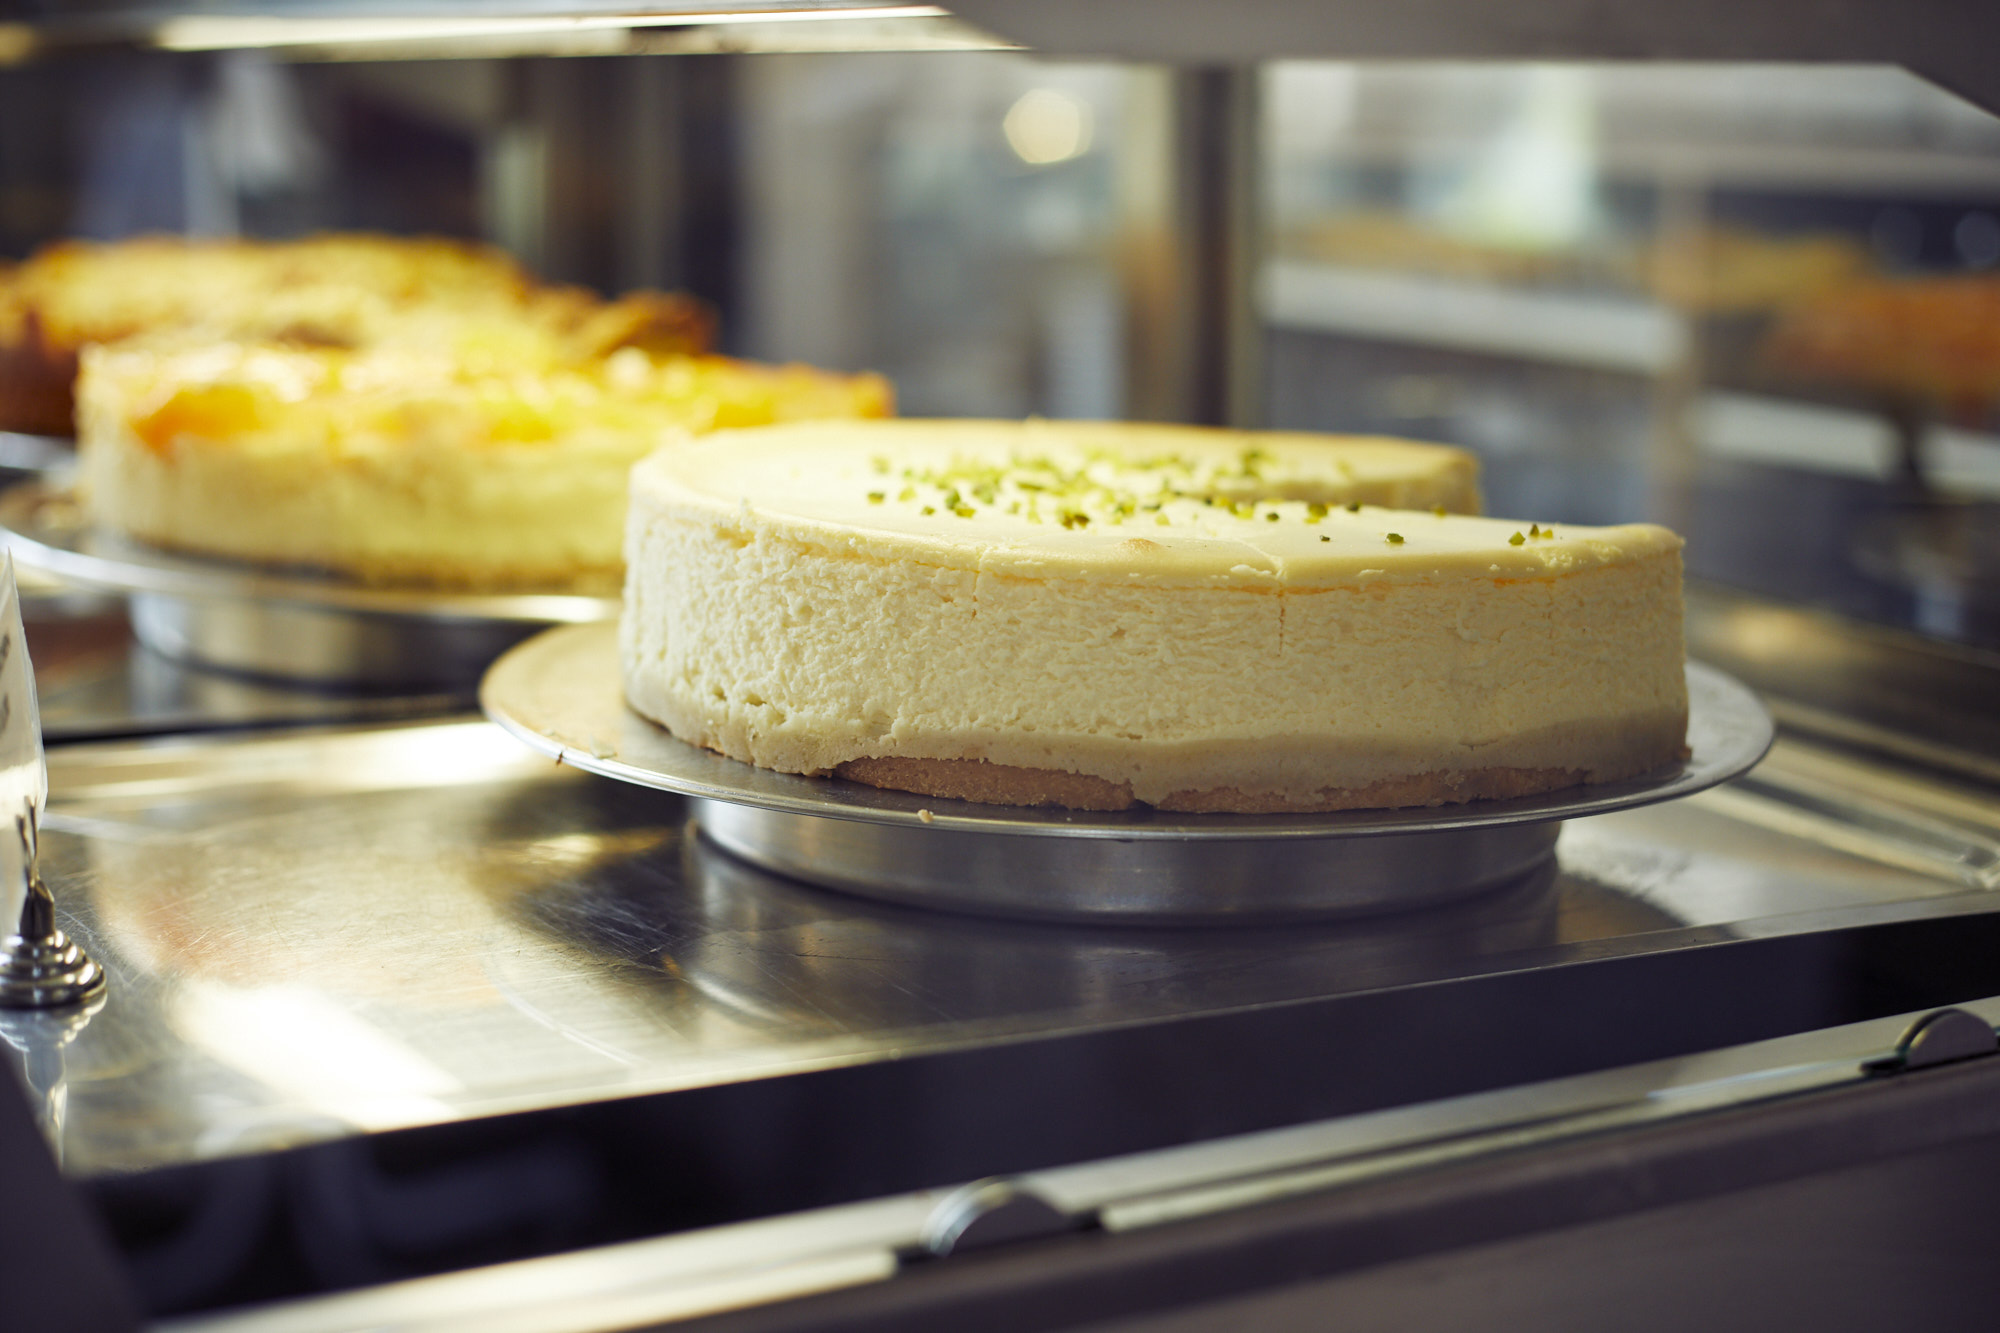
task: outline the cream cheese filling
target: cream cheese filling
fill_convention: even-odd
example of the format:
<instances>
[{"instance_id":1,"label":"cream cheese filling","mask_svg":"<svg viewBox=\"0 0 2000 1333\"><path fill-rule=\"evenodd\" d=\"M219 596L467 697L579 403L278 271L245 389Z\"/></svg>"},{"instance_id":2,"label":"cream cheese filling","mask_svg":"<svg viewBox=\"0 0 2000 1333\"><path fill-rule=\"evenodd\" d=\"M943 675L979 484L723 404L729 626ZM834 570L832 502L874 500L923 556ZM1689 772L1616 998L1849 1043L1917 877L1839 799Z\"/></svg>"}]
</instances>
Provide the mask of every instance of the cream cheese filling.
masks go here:
<instances>
[{"instance_id":1,"label":"cream cheese filling","mask_svg":"<svg viewBox=\"0 0 2000 1333\"><path fill-rule=\"evenodd\" d=\"M1189 789L1300 794L1426 773L1508 768L1565 770L1586 781L1650 768L1678 750L1685 721L1678 538L1649 525L1555 532L1493 520L1296 500L1218 503L1178 496L1121 514L1118 488L1101 486L1090 522L1065 527L1007 512L1008 487L946 514L918 481L901 504L871 497L915 472L947 473L968 448L965 435L928 450L903 422L905 446L883 463L849 448L813 453L779 431L745 433L725 455L704 445L666 450L636 469L623 649L629 701L682 737L767 768L820 773L856 758L964 759L1101 776L1154 803Z\"/></svg>"}]
</instances>

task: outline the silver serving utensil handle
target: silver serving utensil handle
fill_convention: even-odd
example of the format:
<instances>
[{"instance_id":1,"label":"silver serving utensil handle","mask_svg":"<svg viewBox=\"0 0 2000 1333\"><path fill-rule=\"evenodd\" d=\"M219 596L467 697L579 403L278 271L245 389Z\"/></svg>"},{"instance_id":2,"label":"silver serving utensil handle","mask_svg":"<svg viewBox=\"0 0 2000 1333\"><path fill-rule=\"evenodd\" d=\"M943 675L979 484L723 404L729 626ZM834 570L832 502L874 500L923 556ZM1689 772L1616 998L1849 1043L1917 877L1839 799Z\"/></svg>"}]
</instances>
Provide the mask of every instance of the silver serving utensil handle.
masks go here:
<instances>
[{"instance_id":1,"label":"silver serving utensil handle","mask_svg":"<svg viewBox=\"0 0 2000 1333\"><path fill-rule=\"evenodd\" d=\"M0 819L10 815L17 837L10 839L0 832L0 923L16 921L14 932L0 939L0 1009L43 1009L84 1004L101 994L107 985L104 971L56 926L54 902L37 870L39 828L47 790L47 775L33 679L10 552L0 551Z\"/></svg>"}]
</instances>

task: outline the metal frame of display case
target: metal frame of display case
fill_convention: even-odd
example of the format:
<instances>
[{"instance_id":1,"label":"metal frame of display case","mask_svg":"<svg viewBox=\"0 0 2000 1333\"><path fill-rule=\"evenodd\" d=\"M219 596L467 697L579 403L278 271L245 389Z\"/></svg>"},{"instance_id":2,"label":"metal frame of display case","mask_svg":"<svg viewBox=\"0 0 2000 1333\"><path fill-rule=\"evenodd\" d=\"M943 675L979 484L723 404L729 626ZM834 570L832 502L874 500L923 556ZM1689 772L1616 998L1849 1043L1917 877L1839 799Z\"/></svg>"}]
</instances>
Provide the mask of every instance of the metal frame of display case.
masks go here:
<instances>
[{"instance_id":1,"label":"metal frame of display case","mask_svg":"<svg viewBox=\"0 0 2000 1333\"><path fill-rule=\"evenodd\" d=\"M1611 1298L1624 1327L1765 1328L1794 1315L1837 1329L1894 1317L1939 1330L1990 1324L1985 1254L1999 1221L1989 1186L2000 1133L1990 910L1983 839L1917 798L1869 815L1867 791L1814 782L1798 757L1763 787L1731 794L1770 829L1844 831L1861 855L1944 878L1966 860L1964 892L1801 927L1765 922L1575 942L1458 983L1460 996L1513 997L1453 1022L1436 979L1400 990L1432 1019L1416 1039L1390 991L1127 1021L1080 1033L1011 1033L987 1043L518 1112L588 1129L624 1117L638 1144L672 1142L701 1168L756 1162L771 1142L725 1130L773 1126L825 1160L824 1196L781 1195L758 1217L703 1216L683 1231L247 1308L188 1313L169 1325L186 1333L292 1333L387 1324L441 1333L508 1317L524 1327L654 1326L683 1318L724 1333L799 1329L1061 1326L1178 1329L1304 1323L1336 1305L1363 1327L1514 1312L1548 1329L1600 1326ZM1822 4L1605 7L1574 0L1506 12L1442 0L1403 6L1165 0L966 0L951 11L995 36L950 40L1181 63L1171 141L1175 259L1151 299L1160 334L1135 371L1134 415L1254 424L1257 404L1253 61L1281 56L1894 60L1991 105L2000 83L1984 60L2000 27L1984 10L1944 0L1897 8ZM1692 637L1712 657L1790 694L1778 711L1798 736L1990 793L1996 781L1991 661L1837 625L1806 610L1698 593ZM52 1172L26 1119L0 1113L0 1170L36 1210L0 1214L0 1277L73 1327L130 1327L136 1319L112 1248ZM507 1116L251 1151L188 1165L185 1181L239 1174L310 1183L470 1142ZM1157 1132L1140 1107L1065 1101L1049 1070L1137 1050L1172 1074L1152 1099L1164 1124L1185 1096L1188 1121ZM13 52L147 39L174 10L10 8ZM166 799L198 784L203 761L140 745L101 759L110 802ZM1858 1024L1839 1026L1774 980L1814 950L1852 962ZM1257 1052L1296 1096L1231 1117L1226 1063L1188 1063L1192 1050ZM144 1169L84 1186L136 1251L156 1217ZM1705 1002L1644 1016L1618 979L1650 966ZM580 956L636 927L624 919L555 943ZM356 15L357 6L265 6L253 13ZM1801 1261L1826 1252L1867 1256L1830 1274ZM1141 1124L1135 1136L1095 1135L1107 1113ZM506 13L574 15L607 7L526 5ZM1366 1065L1385 1080L1364 1097L1347 1075ZM755 920L715 928L744 938L780 928ZM910 1145L926 1134L944 1144L918 1168ZM1971 1014L1912 1027L1939 1003ZM1695 1272L1712 1280L1691 1304L1679 1305ZM721 21L749 5L691 6ZM704 49L663 39L620 50ZM1706 962L1751 960L1719 981ZM871 942L897 933L864 919Z\"/></svg>"}]
</instances>

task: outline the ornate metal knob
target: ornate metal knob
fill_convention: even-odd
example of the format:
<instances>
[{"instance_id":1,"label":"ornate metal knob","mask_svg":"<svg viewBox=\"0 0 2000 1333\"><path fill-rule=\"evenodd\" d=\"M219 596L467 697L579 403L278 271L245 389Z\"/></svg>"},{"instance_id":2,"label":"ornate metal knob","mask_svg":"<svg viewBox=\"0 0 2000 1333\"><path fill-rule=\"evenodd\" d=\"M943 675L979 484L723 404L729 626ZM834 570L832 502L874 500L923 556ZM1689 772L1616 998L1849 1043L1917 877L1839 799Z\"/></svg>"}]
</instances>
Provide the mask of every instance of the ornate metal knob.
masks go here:
<instances>
[{"instance_id":1,"label":"ornate metal knob","mask_svg":"<svg viewBox=\"0 0 2000 1333\"><path fill-rule=\"evenodd\" d=\"M41 1009L83 1004L102 994L106 986L105 972L56 925L54 903L37 870L38 834L32 810L15 818L24 851L24 900L17 932L0 941L0 1009Z\"/></svg>"},{"instance_id":2,"label":"ornate metal knob","mask_svg":"<svg viewBox=\"0 0 2000 1333\"><path fill-rule=\"evenodd\" d=\"M18 848L1 848L0 873L17 877L13 883L0 882L0 903L11 910L16 888L21 894L17 929L0 940L0 1009L50 1009L83 1004L105 991L105 972L56 926L54 903L38 872L39 823L47 789L47 774L34 681L10 552L0 549L0 791L15 804ZM0 932L6 929L4 914L0 914Z\"/></svg>"}]
</instances>

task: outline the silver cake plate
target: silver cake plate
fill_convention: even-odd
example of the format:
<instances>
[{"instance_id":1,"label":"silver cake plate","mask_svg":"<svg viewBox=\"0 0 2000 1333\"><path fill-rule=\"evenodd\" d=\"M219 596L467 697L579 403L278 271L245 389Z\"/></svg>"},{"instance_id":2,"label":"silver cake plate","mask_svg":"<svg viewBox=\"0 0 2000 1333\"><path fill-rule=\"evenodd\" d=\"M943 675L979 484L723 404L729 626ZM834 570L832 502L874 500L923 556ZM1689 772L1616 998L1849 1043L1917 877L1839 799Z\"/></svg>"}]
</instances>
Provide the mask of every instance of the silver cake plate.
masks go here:
<instances>
[{"instance_id":1,"label":"silver cake plate","mask_svg":"<svg viewBox=\"0 0 2000 1333\"><path fill-rule=\"evenodd\" d=\"M495 594L371 586L308 570L272 570L230 561L184 555L145 545L93 527L68 487L54 481L25 483L0 494L0 532L19 566L79 586L129 595L134 634L147 646L173 659L263 677L333 686L395 688L470 686L504 649L549 626L615 619L618 598L567 592Z\"/></svg>"},{"instance_id":2,"label":"silver cake plate","mask_svg":"<svg viewBox=\"0 0 2000 1333\"><path fill-rule=\"evenodd\" d=\"M1762 758L1774 738L1772 718L1751 690L1710 666L1688 663L1690 759L1642 778L1516 799L1434 807L1289 815L1185 814L1143 809L1111 813L974 804L756 768L679 741L623 704L615 624L554 628L513 648L490 668L481 687L481 706L498 725L564 765L693 798L693 818L710 840L747 861L796 879L896 902L1022 917L1085 917L1133 922L1271 920L1380 912L1450 902L1518 879L1550 861L1561 821L1675 799L1739 776Z\"/></svg>"}]
</instances>

